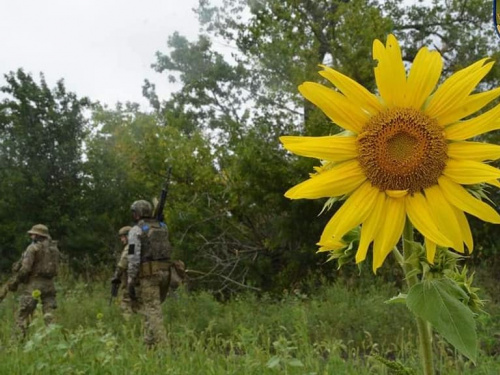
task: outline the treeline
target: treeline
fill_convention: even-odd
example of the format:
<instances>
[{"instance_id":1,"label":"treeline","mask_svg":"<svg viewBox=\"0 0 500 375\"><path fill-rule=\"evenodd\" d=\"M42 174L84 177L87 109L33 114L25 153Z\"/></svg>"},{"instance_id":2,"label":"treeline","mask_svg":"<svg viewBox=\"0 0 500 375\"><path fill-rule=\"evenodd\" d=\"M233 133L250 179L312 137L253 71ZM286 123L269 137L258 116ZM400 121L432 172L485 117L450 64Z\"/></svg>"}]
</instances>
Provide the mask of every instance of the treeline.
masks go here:
<instances>
[{"instance_id":1,"label":"treeline","mask_svg":"<svg viewBox=\"0 0 500 375\"><path fill-rule=\"evenodd\" d=\"M154 85L146 81L142 90L152 106L145 112L136 103L118 104L111 109L68 91L62 81L50 88L42 76L34 77L21 69L6 74L0 104L0 267L5 271L27 245L26 230L36 223L47 223L75 273L106 263L112 269L114 251L120 246L115 235L119 227L130 223L129 205L136 199L151 199L159 194L167 167L173 167L166 214L176 257L186 262L197 285L224 294L247 288L263 290L290 288L313 275L336 276L336 264L326 262L328 256L316 254L316 242L332 211L320 215L324 201L289 201L283 195L286 190L303 179L313 168L315 161L291 156L282 149L277 137L284 134L325 135L337 132L337 127L298 95L297 86L305 80L319 81L318 64L329 64L372 90L374 85L371 49L373 38L385 39L388 33L394 33L403 44L405 60L410 64L417 50L423 45L438 49L444 58L444 74L449 74L485 56L500 57L497 37L491 23L491 3L483 0L440 2L407 6L400 1L270 0L266 1L226 0L223 7L215 7L207 0L201 2L198 10L201 30L198 40L190 41L178 34L168 37L168 52L158 52L153 68L171 81L179 82L181 89L167 99L157 97ZM475 261L495 262L500 235L493 225L479 223L471 219L476 240ZM497 64L483 82L484 89L499 85L500 71ZM223 44L232 54L221 54L216 48ZM500 195L494 190L489 198L498 204ZM499 143L499 132L490 135L490 142Z\"/></svg>"}]
</instances>

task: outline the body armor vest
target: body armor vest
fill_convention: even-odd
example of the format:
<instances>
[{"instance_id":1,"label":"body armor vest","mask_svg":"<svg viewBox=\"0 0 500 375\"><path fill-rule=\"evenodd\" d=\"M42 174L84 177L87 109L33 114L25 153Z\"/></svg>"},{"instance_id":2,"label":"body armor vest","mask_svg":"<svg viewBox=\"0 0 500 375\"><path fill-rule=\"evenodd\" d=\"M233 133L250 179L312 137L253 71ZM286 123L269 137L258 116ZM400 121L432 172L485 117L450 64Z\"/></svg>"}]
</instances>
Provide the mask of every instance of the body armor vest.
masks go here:
<instances>
[{"instance_id":1,"label":"body armor vest","mask_svg":"<svg viewBox=\"0 0 500 375\"><path fill-rule=\"evenodd\" d=\"M171 246L168 237L168 230L165 224L153 219L143 219L138 224L142 231L140 238L141 244L141 263L153 261L166 261L170 260L171 252Z\"/></svg>"}]
</instances>

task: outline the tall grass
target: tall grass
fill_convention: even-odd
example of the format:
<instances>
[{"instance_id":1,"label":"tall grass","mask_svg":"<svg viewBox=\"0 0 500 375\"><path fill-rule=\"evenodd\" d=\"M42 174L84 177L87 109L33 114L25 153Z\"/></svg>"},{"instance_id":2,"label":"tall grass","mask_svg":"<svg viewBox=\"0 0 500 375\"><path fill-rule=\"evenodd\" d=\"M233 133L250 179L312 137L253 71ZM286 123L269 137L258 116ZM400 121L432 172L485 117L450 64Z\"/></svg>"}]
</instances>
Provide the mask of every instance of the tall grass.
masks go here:
<instances>
[{"instance_id":1,"label":"tall grass","mask_svg":"<svg viewBox=\"0 0 500 375\"><path fill-rule=\"evenodd\" d=\"M0 306L0 374L281 374L386 374L397 373L418 374L417 341L410 315L404 305L387 305L383 303L398 292L395 287L377 284L362 288L350 288L340 283L319 287L313 295L306 295L298 291L283 294L280 298L247 294L223 303L218 302L208 293L189 294L181 291L175 298L169 298L163 306L169 343L154 350L147 350L142 342L142 319L135 315L128 322L124 320L116 303L108 306L108 288L104 282L89 284L76 282L59 285L57 324L45 328L38 311L30 329L30 335L24 342L16 338L13 317L16 302L13 296L7 298ZM451 350L446 343L436 339L434 345L437 353L436 366L440 374L500 374L499 337L494 335L500 326L499 306L491 305L494 313L480 317L481 354L476 366ZM392 371L388 365L400 369Z\"/></svg>"}]
</instances>

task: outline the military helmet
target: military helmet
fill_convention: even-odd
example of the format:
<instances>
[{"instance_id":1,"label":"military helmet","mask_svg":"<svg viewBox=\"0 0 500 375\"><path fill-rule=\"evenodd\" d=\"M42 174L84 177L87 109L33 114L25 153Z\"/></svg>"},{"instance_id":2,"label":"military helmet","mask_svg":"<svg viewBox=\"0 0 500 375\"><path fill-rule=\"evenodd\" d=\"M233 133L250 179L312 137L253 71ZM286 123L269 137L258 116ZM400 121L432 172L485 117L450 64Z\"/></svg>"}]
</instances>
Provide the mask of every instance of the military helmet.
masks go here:
<instances>
[{"instance_id":1,"label":"military helmet","mask_svg":"<svg viewBox=\"0 0 500 375\"><path fill-rule=\"evenodd\" d=\"M130 226L125 226L121 228L120 229L118 233L119 236L125 235L129 235L128 234L131 228Z\"/></svg>"},{"instance_id":2,"label":"military helmet","mask_svg":"<svg viewBox=\"0 0 500 375\"><path fill-rule=\"evenodd\" d=\"M145 200L138 200L134 202L133 202L131 206L131 210L139 215L139 217L151 217L153 209L151 203Z\"/></svg>"},{"instance_id":3,"label":"military helmet","mask_svg":"<svg viewBox=\"0 0 500 375\"><path fill-rule=\"evenodd\" d=\"M35 224L28 232L28 234L32 234L48 238L50 237L48 227L42 224Z\"/></svg>"}]
</instances>

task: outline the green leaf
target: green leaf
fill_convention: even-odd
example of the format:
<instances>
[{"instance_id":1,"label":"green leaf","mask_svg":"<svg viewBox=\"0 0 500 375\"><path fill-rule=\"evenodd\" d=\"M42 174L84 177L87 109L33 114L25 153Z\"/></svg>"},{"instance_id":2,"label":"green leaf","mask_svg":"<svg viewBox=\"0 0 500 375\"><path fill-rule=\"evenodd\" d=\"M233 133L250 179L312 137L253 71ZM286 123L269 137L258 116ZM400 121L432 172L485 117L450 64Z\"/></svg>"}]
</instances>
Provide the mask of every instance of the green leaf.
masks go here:
<instances>
[{"instance_id":1,"label":"green leaf","mask_svg":"<svg viewBox=\"0 0 500 375\"><path fill-rule=\"evenodd\" d=\"M410 368L406 367L401 363L398 361L392 361L378 355L374 355L373 358L382 363L386 365L390 370L389 370L391 374L411 375L415 375L415 371Z\"/></svg>"},{"instance_id":2,"label":"green leaf","mask_svg":"<svg viewBox=\"0 0 500 375\"><path fill-rule=\"evenodd\" d=\"M304 365L300 360L296 358L293 358L289 360L288 359L287 363L289 366L294 367L303 367Z\"/></svg>"},{"instance_id":3,"label":"green leaf","mask_svg":"<svg viewBox=\"0 0 500 375\"><path fill-rule=\"evenodd\" d=\"M280 363L280 357L276 356L274 356L267 362L266 367L269 368L276 368Z\"/></svg>"},{"instance_id":4,"label":"green leaf","mask_svg":"<svg viewBox=\"0 0 500 375\"><path fill-rule=\"evenodd\" d=\"M387 304L391 304L406 303L407 295L408 294L405 294L399 293L397 296L393 297L386 301L384 302Z\"/></svg>"},{"instance_id":5,"label":"green leaf","mask_svg":"<svg viewBox=\"0 0 500 375\"><path fill-rule=\"evenodd\" d=\"M436 330L441 335L461 353L473 361L476 360L478 344L474 316L473 312L465 305L461 302L460 298L463 298L463 291L451 281L447 279L433 279L414 285L408 293L406 302L409 309L417 316L431 323Z\"/></svg>"}]
</instances>

